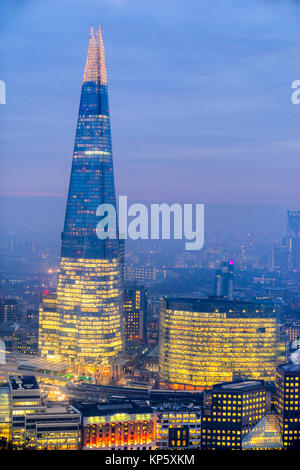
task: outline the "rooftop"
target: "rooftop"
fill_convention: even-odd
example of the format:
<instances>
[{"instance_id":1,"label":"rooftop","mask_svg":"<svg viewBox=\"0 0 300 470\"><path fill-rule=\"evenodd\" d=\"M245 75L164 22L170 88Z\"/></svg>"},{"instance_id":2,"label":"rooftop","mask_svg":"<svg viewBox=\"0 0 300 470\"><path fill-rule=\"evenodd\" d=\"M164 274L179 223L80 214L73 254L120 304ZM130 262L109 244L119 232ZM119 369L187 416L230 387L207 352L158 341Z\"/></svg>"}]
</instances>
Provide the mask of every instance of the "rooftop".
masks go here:
<instances>
[{"instance_id":1,"label":"rooftop","mask_svg":"<svg viewBox=\"0 0 300 470\"><path fill-rule=\"evenodd\" d=\"M290 362L288 363L282 364L278 366L278 368L284 371L289 372L300 372L300 364L292 363L294 362Z\"/></svg>"},{"instance_id":2,"label":"rooftop","mask_svg":"<svg viewBox=\"0 0 300 470\"><path fill-rule=\"evenodd\" d=\"M18 368L20 369L32 371L47 370L55 372L65 372L68 367L68 365L64 363L49 359L47 359L39 357L36 357L19 364Z\"/></svg>"},{"instance_id":3,"label":"rooftop","mask_svg":"<svg viewBox=\"0 0 300 470\"><path fill-rule=\"evenodd\" d=\"M282 438L281 434L278 420L278 416L272 415L271 414L263 417L251 430L242 440L242 448L247 450L248 449L264 449L262 450L271 449L281 449L283 446Z\"/></svg>"},{"instance_id":4,"label":"rooftop","mask_svg":"<svg viewBox=\"0 0 300 470\"><path fill-rule=\"evenodd\" d=\"M111 403L110 402L104 403L90 403L76 402L72 405L85 417L97 416L101 416L114 415L120 413L134 414L145 413L152 413L151 408L145 404L141 406L133 402L129 402Z\"/></svg>"},{"instance_id":5,"label":"rooftop","mask_svg":"<svg viewBox=\"0 0 300 470\"><path fill-rule=\"evenodd\" d=\"M246 380L244 381L239 381L220 384L213 385L213 390L218 389L228 391L246 391L258 388L259 387L264 387L264 381L260 380Z\"/></svg>"},{"instance_id":6,"label":"rooftop","mask_svg":"<svg viewBox=\"0 0 300 470\"><path fill-rule=\"evenodd\" d=\"M14 376L10 376L9 379L12 390L39 390L39 386L35 377L36 376L15 375Z\"/></svg>"},{"instance_id":7,"label":"rooftop","mask_svg":"<svg viewBox=\"0 0 300 470\"><path fill-rule=\"evenodd\" d=\"M167 304L167 308L172 310L187 311L203 313L211 313L226 314L227 317L237 318L242 316L251 318L256 317L275 317L276 314L273 303L261 302L252 302L221 299L216 297L200 298L185 298L167 297L166 300Z\"/></svg>"}]
</instances>

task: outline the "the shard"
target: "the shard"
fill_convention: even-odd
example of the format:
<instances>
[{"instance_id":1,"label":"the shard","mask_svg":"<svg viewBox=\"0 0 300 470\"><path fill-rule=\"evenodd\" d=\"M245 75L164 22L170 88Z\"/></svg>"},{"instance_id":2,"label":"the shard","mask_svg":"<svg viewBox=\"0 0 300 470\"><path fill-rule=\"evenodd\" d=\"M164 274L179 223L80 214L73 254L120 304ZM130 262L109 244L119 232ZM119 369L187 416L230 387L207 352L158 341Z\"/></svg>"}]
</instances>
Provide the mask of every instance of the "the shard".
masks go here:
<instances>
[{"instance_id":1,"label":"the shard","mask_svg":"<svg viewBox=\"0 0 300 470\"><path fill-rule=\"evenodd\" d=\"M87 58L84 72L68 196L62 240L59 274L57 290L56 309L55 341L46 343L47 335L41 320L40 333L44 339L40 341L40 351L43 356L58 358L62 361L86 365L98 364L104 366L114 363L121 356L123 349L122 287L119 237L102 240L97 237L96 228L100 218L95 214L99 205L105 203L116 205L107 81L107 77L102 32L99 27L96 35L91 27Z\"/></svg>"}]
</instances>

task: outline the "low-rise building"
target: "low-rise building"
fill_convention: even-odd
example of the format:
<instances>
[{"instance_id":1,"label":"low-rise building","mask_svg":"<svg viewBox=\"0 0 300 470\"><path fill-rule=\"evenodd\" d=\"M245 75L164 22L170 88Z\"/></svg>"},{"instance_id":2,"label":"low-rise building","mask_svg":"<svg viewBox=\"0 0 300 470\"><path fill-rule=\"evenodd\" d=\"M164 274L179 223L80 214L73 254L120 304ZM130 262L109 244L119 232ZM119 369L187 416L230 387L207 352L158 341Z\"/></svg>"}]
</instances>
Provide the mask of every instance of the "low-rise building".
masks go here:
<instances>
[{"instance_id":1,"label":"low-rise building","mask_svg":"<svg viewBox=\"0 0 300 470\"><path fill-rule=\"evenodd\" d=\"M78 402L74 404L75 409L79 411L81 415L82 435L82 450L152 450L155 446L155 429L154 416L151 408L146 405L138 405L133 402L112 403L108 402L95 404L83 403Z\"/></svg>"},{"instance_id":2,"label":"low-rise building","mask_svg":"<svg viewBox=\"0 0 300 470\"><path fill-rule=\"evenodd\" d=\"M201 412L200 408L178 406L174 405L166 405L157 408L155 412L156 447L160 449L199 449L201 444Z\"/></svg>"}]
</instances>

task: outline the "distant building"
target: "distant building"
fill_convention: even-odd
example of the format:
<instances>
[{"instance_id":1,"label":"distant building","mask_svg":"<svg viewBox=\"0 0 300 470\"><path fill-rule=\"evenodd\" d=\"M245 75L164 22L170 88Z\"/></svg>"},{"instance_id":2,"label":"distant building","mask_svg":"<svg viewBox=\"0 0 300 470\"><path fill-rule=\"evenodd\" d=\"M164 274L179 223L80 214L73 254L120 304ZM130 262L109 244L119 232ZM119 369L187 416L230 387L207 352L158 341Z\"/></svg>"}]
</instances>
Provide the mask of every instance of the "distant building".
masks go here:
<instances>
[{"instance_id":1,"label":"distant building","mask_svg":"<svg viewBox=\"0 0 300 470\"><path fill-rule=\"evenodd\" d=\"M284 239L284 246L286 246L288 251L288 262L289 270L300 272L300 210L296 211L287 211L287 235Z\"/></svg>"},{"instance_id":2,"label":"distant building","mask_svg":"<svg viewBox=\"0 0 300 470\"><path fill-rule=\"evenodd\" d=\"M147 336L147 301L148 293L144 286L134 284L125 286L124 293L124 308L125 330L125 338L127 341L138 340L146 340Z\"/></svg>"},{"instance_id":3,"label":"distant building","mask_svg":"<svg viewBox=\"0 0 300 470\"><path fill-rule=\"evenodd\" d=\"M87 404L78 402L73 405L81 413L82 435L82 450L147 450L155 448L155 426L153 413L150 407L146 405L139 406L133 402L111 403Z\"/></svg>"},{"instance_id":4,"label":"distant building","mask_svg":"<svg viewBox=\"0 0 300 470\"><path fill-rule=\"evenodd\" d=\"M300 318L299 320L295 319L286 319L284 328L286 333L288 337L290 342L293 342L300 338Z\"/></svg>"},{"instance_id":5,"label":"distant building","mask_svg":"<svg viewBox=\"0 0 300 470\"><path fill-rule=\"evenodd\" d=\"M166 449L181 450L188 449L199 449L201 444L201 412L200 408L186 407L182 406L166 405L158 408L155 412L156 442L156 447L163 450Z\"/></svg>"},{"instance_id":6,"label":"distant building","mask_svg":"<svg viewBox=\"0 0 300 470\"><path fill-rule=\"evenodd\" d=\"M215 286L215 296L231 300L233 299L234 274L234 260L229 260L231 261L221 263L221 268L216 271Z\"/></svg>"},{"instance_id":7,"label":"distant building","mask_svg":"<svg viewBox=\"0 0 300 470\"><path fill-rule=\"evenodd\" d=\"M197 390L208 388L221 381L231 381L237 378L262 379L270 382L275 380L276 365L284 361L284 345L280 342L279 331L275 309L272 304L261 304L249 302L228 301L217 299L202 299L170 298L162 301L159 328L159 364L161 381L176 389Z\"/></svg>"},{"instance_id":8,"label":"distant building","mask_svg":"<svg viewBox=\"0 0 300 470\"><path fill-rule=\"evenodd\" d=\"M277 366L276 381L276 405L279 418L280 431L282 435L283 443L284 448L295 448L300 449L300 364L295 364L291 362Z\"/></svg>"},{"instance_id":9,"label":"distant building","mask_svg":"<svg viewBox=\"0 0 300 470\"><path fill-rule=\"evenodd\" d=\"M154 281L158 279L158 271L156 267L150 266L135 265L131 264L124 267L124 275L125 281Z\"/></svg>"},{"instance_id":10,"label":"distant building","mask_svg":"<svg viewBox=\"0 0 300 470\"><path fill-rule=\"evenodd\" d=\"M287 246L275 246L273 250L273 257L272 262L273 266L273 270L282 273L287 273L287 272L289 268L289 251Z\"/></svg>"},{"instance_id":11,"label":"distant building","mask_svg":"<svg viewBox=\"0 0 300 470\"><path fill-rule=\"evenodd\" d=\"M27 355L38 355L38 323L36 322L30 328L25 324L24 326L20 325L12 332L12 352L15 352Z\"/></svg>"},{"instance_id":12,"label":"distant building","mask_svg":"<svg viewBox=\"0 0 300 470\"><path fill-rule=\"evenodd\" d=\"M153 319L147 322L147 335L148 343L156 343L158 339L159 335L159 324L157 320Z\"/></svg>"},{"instance_id":13,"label":"distant building","mask_svg":"<svg viewBox=\"0 0 300 470\"><path fill-rule=\"evenodd\" d=\"M17 323L13 322L3 324L0 330L0 340L4 341L6 351L19 353L23 354L34 355L38 355L38 326L37 322L32 322L29 327L28 322Z\"/></svg>"},{"instance_id":14,"label":"distant building","mask_svg":"<svg viewBox=\"0 0 300 470\"><path fill-rule=\"evenodd\" d=\"M35 309L28 309L26 313L26 321L30 322L33 321L38 321L39 317L39 311Z\"/></svg>"},{"instance_id":15,"label":"distant building","mask_svg":"<svg viewBox=\"0 0 300 470\"><path fill-rule=\"evenodd\" d=\"M13 299L0 299L0 322L4 322L6 323L13 322L17 322L19 319L19 306L17 300Z\"/></svg>"},{"instance_id":16,"label":"distant building","mask_svg":"<svg viewBox=\"0 0 300 470\"><path fill-rule=\"evenodd\" d=\"M256 424L264 417L266 410L266 389L263 381L257 380L248 380L214 385L209 393L209 398L204 401L202 421L202 430L201 449L206 450L219 450L223 449L232 450L242 450L242 440Z\"/></svg>"}]
</instances>

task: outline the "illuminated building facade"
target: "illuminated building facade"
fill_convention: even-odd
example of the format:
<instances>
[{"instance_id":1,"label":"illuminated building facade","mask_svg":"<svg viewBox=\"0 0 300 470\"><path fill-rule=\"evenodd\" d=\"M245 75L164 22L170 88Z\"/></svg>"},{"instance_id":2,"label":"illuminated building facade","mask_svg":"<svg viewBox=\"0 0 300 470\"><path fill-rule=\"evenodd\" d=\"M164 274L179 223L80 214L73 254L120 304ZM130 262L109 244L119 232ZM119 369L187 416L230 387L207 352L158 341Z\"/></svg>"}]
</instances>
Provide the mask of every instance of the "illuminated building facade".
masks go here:
<instances>
[{"instance_id":1,"label":"illuminated building facade","mask_svg":"<svg viewBox=\"0 0 300 470\"><path fill-rule=\"evenodd\" d=\"M12 444L14 448L21 448L27 444L26 427L26 419L28 415L44 411L45 407L41 396L41 392L38 384L34 376L22 376L18 375L16 376L10 376L9 381L11 400L12 430Z\"/></svg>"},{"instance_id":2,"label":"illuminated building facade","mask_svg":"<svg viewBox=\"0 0 300 470\"><path fill-rule=\"evenodd\" d=\"M127 341L138 340L145 340L147 335L146 327L147 325L147 291L143 286L135 285L130 286L126 286L124 290L124 308L125 330L125 337Z\"/></svg>"},{"instance_id":3,"label":"illuminated building facade","mask_svg":"<svg viewBox=\"0 0 300 470\"><path fill-rule=\"evenodd\" d=\"M283 448L282 437L279 428L278 416L273 414L268 414L263 417L243 439L242 442L242 450L272 450L274 449L279 450Z\"/></svg>"},{"instance_id":4,"label":"illuminated building facade","mask_svg":"<svg viewBox=\"0 0 300 470\"><path fill-rule=\"evenodd\" d=\"M156 446L158 449L199 449L201 444L201 413L200 409L187 407L164 406L166 407L159 407L159 409L155 411Z\"/></svg>"},{"instance_id":5,"label":"illuminated building facade","mask_svg":"<svg viewBox=\"0 0 300 470\"><path fill-rule=\"evenodd\" d=\"M51 357L55 357L56 352L58 348L57 337L58 319L58 315L56 305L56 293L45 290L41 297L39 312L39 351L42 356L50 358Z\"/></svg>"},{"instance_id":6,"label":"illuminated building facade","mask_svg":"<svg viewBox=\"0 0 300 470\"><path fill-rule=\"evenodd\" d=\"M265 414L266 408L266 390L263 381L258 380L256 381L245 381L225 383L218 385L214 385L211 391L207 392L210 396L209 399L204 400L202 420L201 449L206 450L217 450L221 449L234 450L242 450L242 440L256 424L262 419Z\"/></svg>"},{"instance_id":7,"label":"illuminated building facade","mask_svg":"<svg viewBox=\"0 0 300 470\"><path fill-rule=\"evenodd\" d=\"M100 204L110 204L116 207L109 108L105 59L101 28L95 33L91 27L89 46L83 80L66 212L63 233L56 301L57 315L57 337L52 342L52 330L43 334L44 325L48 321L41 310L41 355L52 356L54 348L54 356L64 362L80 364L85 375L89 370L92 375L99 366L110 367L118 361L123 351L123 334L122 283L118 230L114 238L99 239L95 230L101 218L95 214Z\"/></svg>"},{"instance_id":8,"label":"illuminated building facade","mask_svg":"<svg viewBox=\"0 0 300 470\"><path fill-rule=\"evenodd\" d=\"M0 438L4 438L8 443L11 439L11 409L10 390L8 384L2 384L0 387Z\"/></svg>"},{"instance_id":9,"label":"illuminated building facade","mask_svg":"<svg viewBox=\"0 0 300 470\"><path fill-rule=\"evenodd\" d=\"M287 319L285 323L285 332L288 337L290 342L293 342L299 339L300 339L300 320L294 319Z\"/></svg>"},{"instance_id":10,"label":"illuminated building facade","mask_svg":"<svg viewBox=\"0 0 300 470\"><path fill-rule=\"evenodd\" d=\"M282 352L283 346L279 340L279 334L275 311L272 305L247 302L235 302L212 299L181 299L175 298L162 301L160 316L159 333L159 366L161 381L176 389L199 390L211 387L216 383L232 381L236 378L260 379L268 381L275 381L276 365L284 360Z\"/></svg>"},{"instance_id":11,"label":"illuminated building facade","mask_svg":"<svg viewBox=\"0 0 300 470\"><path fill-rule=\"evenodd\" d=\"M124 403L109 403L93 404L75 403L74 406L81 414L82 432L82 450L89 450L96 449L101 450L149 450L155 448L155 426L153 412L148 406L139 406L133 403Z\"/></svg>"},{"instance_id":12,"label":"illuminated building facade","mask_svg":"<svg viewBox=\"0 0 300 470\"><path fill-rule=\"evenodd\" d=\"M276 374L276 405L279 419L280 431L282 435L283 443L284 448L295 448L300 449L300 364L287 363L278 366Z\"/></svg>"},{"instance_id":13,"label":"illuminated building facade","mask_svg":"<svg viewBox=\"0 0 300 470\"><path fill-rule=\"evenodd\" d=\"M73 407L59 406L56 405L52 406L45 404L40 388L34 376L23 376L19 375L9 377L9 391L11 438L13 449L58 450L77 450L80 446L80 415Z\"/></svg>"},{"instance_id":14,"label":"illuminated building facade","mask_svg":"<svg viewBox=\"0 0 300 470\"><path fill-rule=\"evenodd\" d=\"M34 414L26 416L26 430L27 448L35 450L79 450L81 441L80 414L72 407L55 405L51 406L46 406L43 413Z\"/></svg>"}]
</instances>

